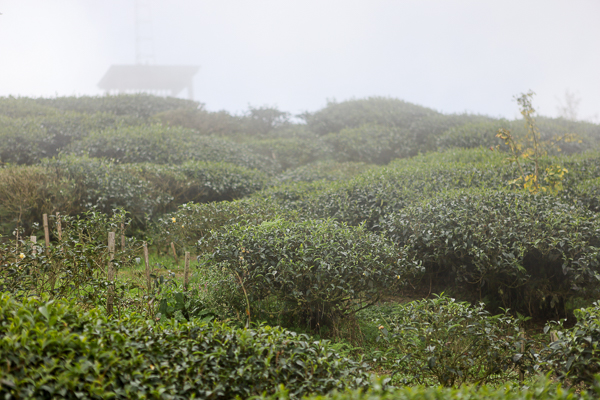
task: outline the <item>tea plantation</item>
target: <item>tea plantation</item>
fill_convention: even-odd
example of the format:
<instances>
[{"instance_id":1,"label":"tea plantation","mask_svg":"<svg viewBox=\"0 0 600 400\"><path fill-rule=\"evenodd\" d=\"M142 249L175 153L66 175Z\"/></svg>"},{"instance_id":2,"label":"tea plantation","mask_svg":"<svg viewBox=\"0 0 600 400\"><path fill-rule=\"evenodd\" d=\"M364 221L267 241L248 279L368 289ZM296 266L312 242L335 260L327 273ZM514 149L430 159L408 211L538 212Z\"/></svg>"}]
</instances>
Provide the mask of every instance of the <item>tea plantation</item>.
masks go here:
<instances>
[{"instance_id":1,"label":"tea plantation","mask_svg":"<svg viewBox=\"0 0 600 400\"><path fill-rule=\"evenodd\" d=\"M396 99L379 97L329 103L321 110L296 116L272 107L252 108L242 115L208 111L197 102L144 95L43 98L0 98L0 399L189 399L424 399L548 399L597 398L600 394L600 154L600 124L536 116L531 92L517 98L522 119L508 120L468 114L449 115Z\"/></svg>"}]
</instances>

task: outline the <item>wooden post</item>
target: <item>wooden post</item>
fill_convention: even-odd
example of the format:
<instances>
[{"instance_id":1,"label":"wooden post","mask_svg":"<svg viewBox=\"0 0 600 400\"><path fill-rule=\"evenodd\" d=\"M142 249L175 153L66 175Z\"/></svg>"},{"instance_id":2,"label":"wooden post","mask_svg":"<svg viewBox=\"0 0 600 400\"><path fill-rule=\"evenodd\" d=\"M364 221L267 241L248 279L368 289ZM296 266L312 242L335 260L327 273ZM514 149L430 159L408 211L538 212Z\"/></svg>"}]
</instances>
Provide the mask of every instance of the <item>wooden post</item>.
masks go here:
<instances>
[{"instance_id":1,"label":"wooden post","mask_svg":"<svg viewBox=\"0 0 600 400\"><path fill-rule=\"evenodd\" d=\"M36 236L32 236L31 235L30 240L33 244L32 249L32 254L35 255L37 254L35 245L37 242L37 238Z\"/></svg>"},{"instance_id":2,"label":"wooden post","mask_svg":"<svg viewBox=\"0 0 600 400\"><path fill-rule=\"evenodd\" d=\"M124 223L121 223L121 251L124 251L125 249L125 236L124 234L125 230Z\"/></svg>"},{"instance_id":3,"label":"wooden post","mask_svg":"<svg viewBox=\"0 0 600 400\"><path fill-rule=\"evenodd\" d=\"M521 328L520 336L521 340L520 345L520 351L522 355L522 357L524 357L525 347L525 334L523 328ZM523 383L524 379L524 374L522 370L520 368L519 374L519 378L521 383Z\"/></svg>"},{"instance_id":4,"label":"wooden post","mask_svg":"<svg viewBox=\"0 0 600 400\"><path fill-rule=\"evenodd\" d=\"M149 256L147 244L146 242L143 242L144 259L145 265L145 271L147 283L147 287L148 295L150 295L151 291L151 280L150 273Z\"/></svg>"},{"instance_id":5,"label":"wooden post","mask_svg":"<svg viewBox=\"0 0 600 400\"><path fill-rule=\"evenodd\" d=\"M190 252L185 252L185 256L184 273L184 289L186 292L188 288L189 278L189 270L190 256Z\"/></svg>"},{"instance_id":6,"label":"wooden post","mask_svg":"<svg viewBox=\"0 0 600 400\"><path fill-rule=\"evenodd\" d=\"M49 235L48 214L43 214L43 224L45 239L45 252L47 256L49 253L50 238Z\"/></svg>"},{"instance_id":7,"label":"wooden post","mask_svg":"<svg viewBox=\"0 0 600 400\"><path fill-rule=\"evenodd\" d=\"M175 263L178 264L178 257L176 251L174 242L171 242L171 246L173 254L175 259Z\"/></svg>"},{"instance_id":8,"label":"wooden post","mask_svg":"<svg viewBox=\"0 0 600 400\"><path fill-rule=\"evenodd\" d=\"M108 243L109 259L107 271L107 279L109 284L108 288L107 299L107 312L109 315L113 314L114 296L114 274L115 276L112 260L113 262L114 257L115 247L115 232L108 232Z\"/></svg>"},{"instance_id":9,"label":"wooden post","mask_svg":"<svg viewBox=\"0 0 600 400\"><path fill-rule=\"evenodd\" d=\"M59 241L63 240L62 239L62 229L61 224L60 213L58 212L56 212L56 216L57 232Z\"/></svg>"}]
</instances>

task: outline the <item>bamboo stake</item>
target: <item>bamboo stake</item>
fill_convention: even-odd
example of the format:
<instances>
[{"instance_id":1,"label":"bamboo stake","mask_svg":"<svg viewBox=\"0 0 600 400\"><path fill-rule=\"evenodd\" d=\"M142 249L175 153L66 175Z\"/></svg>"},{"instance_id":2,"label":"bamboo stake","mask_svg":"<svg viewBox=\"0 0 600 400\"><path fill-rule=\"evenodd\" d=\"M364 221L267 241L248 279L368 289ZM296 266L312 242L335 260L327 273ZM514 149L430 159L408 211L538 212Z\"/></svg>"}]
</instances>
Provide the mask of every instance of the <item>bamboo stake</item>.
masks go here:
<instances>
[{"instance_id":1,"label":"bamboo stake","mask_svg":"<svg viewBox=\"0 0 600 400\"><path fill-rule=\"evenodd\" d=\"M59 241L63 240L62 239L62 229L61 224L60 213L58 212L56 212L56 216L57 232Z\"/></svg>"},{"instance_id":2,"label":"bamboo stake","mask_svg":"<svg viewBox=\"0 0 600 400\"><path fill-rule=\"evenodd\" d=\"M37 242L37 238L36 236L32 236L31 235L30 240L33 244L32 249L32 254L35 256L37 254L35 245Z\"/></svg>"},{"instance_id":3,"label":"bamboo stake","mask_svg":"<svg viewBox=\"0 0 600 400\"><path fill-rule=\"evenodd\" d=\"M190 256L190 252L185 252L185 256L184 273L184 289L186 292L188 288L189 278L189 272Z\"/></svg>"},{"instance_id":4,"label":"bamboo stake","mask_svg":"<svg viewBox=\"0 0 600 400\"><path fill-rule=\"evenodd\" d=\"M145 271L147 283L147 287L148 295L150 295L151 291L151 282L150 271L149 256L147 244L146 242L143 242L144 259L145 265Z\"/></svg>"},{"instance_id":5,"label":"bamboo stake","mask_svg":"<svg viewBox=\"0 0 600 400\"><path fill-rule=\"evenodd\" d=\"M525 334L523 328L521 328L520 337L521 337L520 348L521 353L524 357L525 347ZM521 384L524 380L524 373L521 369L519 372L519 377Z\"/></svg>"},{"instance_id":6,"label":"bamboo stake","mask_svg":"<svg viewBox=\"0 0 600 400\"><path fill-rule=\"evenodd\" d=\"M175 259L175 263L178 264L178 257L176 251L174 242L171 242L171 246L173 254Z\"/></svg>"},{"instance_id":7,"label":"bamboo stake","mask_svg":"<svg viewBox=\"0 0 600 400\"><path fill-rule=\"evenodd\" d=\"M124 251L125 249L125 237L124 232L125 230L124 223L121 223L121 251Z\"/></svg>"},{"instance_id":8,"label":"bamboo stake","mask_svg":"<svg viewBox=\"0 0 600 400\"><path fill-rule=\"evenodd\" d=\"M109 285L108 289L107 300L107 312L109 315L113 314L114 296L114 285L113 287L114 279L114 272L113 263L115 247L115 232L108 232L108 243L109 259L107 271L107 277Z\"/></svg>"},{"instance_id":9,"label":"bamboo stake","mask_svg":"<svg viewBox=\"0 0 600 400\"><path fill-rule=\"evenodd\" d=\"M49 233L48 216L47 214L43 214L43 224L45 239L45 252L47 256L49 254L50 238Z\"/></svg>"}]
</instances>

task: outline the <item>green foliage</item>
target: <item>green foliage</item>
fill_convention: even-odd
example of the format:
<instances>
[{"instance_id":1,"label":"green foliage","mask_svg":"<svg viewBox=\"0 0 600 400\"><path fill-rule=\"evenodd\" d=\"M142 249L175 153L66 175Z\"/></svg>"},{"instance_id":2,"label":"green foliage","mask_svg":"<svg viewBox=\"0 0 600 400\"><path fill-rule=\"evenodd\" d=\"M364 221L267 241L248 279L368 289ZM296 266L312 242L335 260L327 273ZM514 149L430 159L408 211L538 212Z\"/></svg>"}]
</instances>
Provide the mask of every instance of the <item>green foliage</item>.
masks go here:
<instances>
[{"instance_id":1,"label":"green foliage","mask_svg":"<svg viewBox=\"0 0 600 400\"><path fill-rule=\"evenodd\" d=\"M81 218L74 218L67 216L59 217L63 236L54 238L47 249L43 242L35 244L21 237L19 241L0 243L0 293L9 293L17 298L46 295L52 298L77 298L80 302L95 305L100 303L105 296L109 284L107 280L106 272L108 260L107 237L109 231L121 233L121 224L127 225L128 221L124 212L120 210L111 216L93 211L88 212ZM116 269L133 264L133 255L140 249L134 238L127 238L125 248L121 248L115 255L114 265ZM53 215L51 221L52 232L57 233L55 228L58 221Z\"/></svg>"},{"instance_id":2,"label":"green foliage","mask_svg":"<svg viewBox=\"0 0 600 400\"><path fill-rule=\"evenodd\" d=\"M0 304L0 394L3 398L128 399L166 399L211 398L218 399L247 398L253 395L271 394L284 383L291 398L299 398L307 393L324 394L334 389L357 388L368 386L368 376L360 364L337 354L327 342L310 342L307 337L276 328L261 326L254 329L237 329L222 323L209 324L198 320L182 323L172 320L162 324L155 324L135 314L118 319L109 319L96 310L83 311L71 303L30 299L19 302L6 295L0 295Z\"/></svg>"},{"instance_id":3,"label":"green foliage","mask_svg":"<svg viewBox=\"0 0 600 400\"><path fill-rule=\"evenodd\" d=\"M148 119L161 112L179 109L197 109L201 105L193 101L171 97L163 97L144 94L120 94L118 95L90 96L75 97L77 96L46 98L38 98L34 99L20 98L7 98L2 100L9 101L24 102L27 108L30 106L31 100L39 105L56 109L62 111L72 111L85 114L108 113L119 116L125 115L143 119Z\"/></svg>"},{"instance_id":4,"label":"green foliage","mask_svg":"<svg viewBox=\"0 0 600 400\"><path fill-rule=\"evenodd\" d=\"M473 148L483 147L487 148L501 146L502 150L508 150L503 146L504 142L496 137L498 130L510 126L510 122L501 118L500 120L495 120L469 123L451 128L440 136L437 141L437 145L438 149L443 150L454 148L464 148L468 149Z\"/></svg>"},{"instance_id":5,"label":"green foliage","mask_svg":"<svg viewBox=\"0 0 600 400\"><path fill-rule=\"evenodd\" d=\"M596 212L600 212L600 178L596 178L581 182L577 187L577 197L580 202L586 207L592 211Z\"/></svg>"},{"instance_id":6,"label":"green foliage","mask_svg":"<svg viewBox=\"0 0 600 400\"><path fill-rule=\"evenodd\" d=\"M251 141L246 143L254 152L272 160L277 164L278 169L284 171L289 169L298 167L327 158L331 151L321 139L317 138L302 138L297 137L293 138L271 138Z\"/></svg>"},{"instance_id":7,"label":"green foliage","mask_svg":"<svg viewBox=\"0 0 600 400\"><path fill-rule=\"evenodd\" d=\"M372 166L368 164L360 162L345 162L326 161L308 164L285 172L277 177L278 182L311 182L321 180L331 181L346 180L351 178L372 168Z\"/></svg>"},{"instance_id":8,"label":"green foliage","mask_svg":"<svg viewBox=\"0 0 600 400\"><path fill-rule=\"evenodd\" d=\"M224 138L200 135L192 130L179 127L168 127L158 124L141 126L121 128L94 132L70 146L69 150L78 155L88 155L92 157L105 157L121 163L131 163L150 162L160 164L180 164L188 160L222 162L226 162L247 168L268 171L273 168L273 162L267 158L254 153L246 146Z\"/></svg>"},{"instance_id":9,"label":"green foliage","mask_svg":"<svg viewBox=\"0 0 600 400\"><path fill-rule=\"evenodd\" d=\"M407 128L417 120L436 115L437 111L396 99L381 97L373 97L365 99L344 101L340 103L329 101L326 107L313 113L306 113L301 116L305 121L311 131L320 136L338 132L345 128L357 128L366 124L403 128Z\"/></svg>"},{"instance_id":10,"label":"green foliage","mask_svg":"<svg viewBox=\"0 0 600 400\"><path fill-rule=\"evenodd\" d=\"M246 305L248 312L260 313L260 302L268 300L272 295L283 304L282 317L294 319L298 324L317 330L325 327L331 331L337 329L340 319L379 300L382 295L394 292L405 283L406 278L418 270L417 266L406 259L404 252L381 237L368 232L362 227L350 227L330 220L322 221L290 222L280 219L263 222L259 225L234 225L212 235L210 241L214 243L214 249L207 262L227 270L238 279L249 301Z\"/></svg>"},{"instance_id":11,"label":"green foliage","mask_svg":"<svg viewBox=\"0 0 600 400\"><path fill-rule=\"evenodd\" d=\"M355 128L346 128L336 133L329 133L323 137L323 142L330 147L334 159L340 162L362 162L374 164L388 164L392 159L413 156L417 154L419 150L414 135L405 129L375 125L363 125Z\"/></svg>"},{"instance_id":12,"label":"green foliage","mask_svg":"<svg viewBox=\"0 0 600 400\"><path fill-rule=\"evenodd\" d=\"M564 327L564 321L551 323L544 328L545 333L551 329L555 331L556 339L547 346L543 355L554 371L562 381L576 384L582 382L589 386L594 383L595 375L600 374L600 306L599 302L594 302L592 307L577 309L574 312L577 322L574 326L568 329Z\"/></svg>"},{"instance_id":13,"label":"green foliage","mask_svg":"<svg viewBox=\"0 0 600 400\"><path fill-rule=\"evenodd\" d=\"M297 211L302 218L334 218L352 225L365 224L368 229L378 230L387 215L424 198L455 188L485 187L496 188L504 186L507 179L514 175L514 167L502 164L502 157L486 158L480 150L453 152L416 157L409 160L396 160L385 168L373 168L349 180L336 182L288 183L273 187L256 194L255 196L277 204L284 210Z\"/></svg>"},{"instance_id":14,"label":"green foliage","mask_svg":"<svg viewBox=\"0 0 600 400\"><path fill-rule=\"evenodd\" d=\"M156 114L153 118L164 125L173 126L178 126L189 129L193 129L202 135L229 136L236 135L242 131L240 118L232 115L225 111L214 112L210 112L201 107L197 109L187 108L166 111Z\"/></svg>"},{"instance_id":15,"label":"green foliage","mask_svg":"<svg viewBox=\"0 0 600 400\"><path fill-rule=\"evenodd\" d=\"M444 295L431 299L411 302L394 306L389 314L381 320L380 331L381 336L389 345L382 357L387 358L386 368L399 375L403 384L437 384L445 386L460 386L464 384L483 384L503 382L516 370L535 372L539 366L538 355L524 345L531 343L519 336L519 323L507 313L493 316L486 311L482 303L476 306L459 302ZM525 352L520 348L523 343Z\"/></svg>"},{"instance_id":16,"label":"green foliage","mask_svg":"<svg viewBox=\"0 0 600 400\"><path fill-rule=\"evenodd\" d=\"M517 192L469 190L450 192L404 209L387 219L385 231L397 244L408 246L410 256L422 261L432 280L447 285L453 281L464 295L470 294L471 298L486 298L496 306L509 307L532 316L564 315L564 301L570 296L595 297L600 289L600 222L594 213L560 200L553 196Z\"/></svg>"},{"instance_id":17,"label":"green foliage","mask_svg":"<svg viewBox=\"0 0 600 400\"><path fill-rule=\"evenodd\" d=\"M171 240L181 247L192 247L197 245L199 241L210 235L211 230L217 230L224 226L237 224L244 225L254 225L273 218L282 211L275 205L250 199L239 201L210 202L201 204L189 203L181 205L176 212L167 214L157 219L151 228L155 243L159 245L170 245Z\"/></svg>"},{"instance_id":18,"label":"green foliage","mask_svg":"<svg viewBox=\"0 0 600 400\"><path fill-rule=\"evenodd\" d=\"M338 391L325 395L313 395L305 397L305 400L420 400L425 399L448 400L460 399L465 400L568 400L576 399L583 400L597 399L599 393L600 379L596 379L594 389L590 391L581 391L575 388L566 389L543 375L528 385L510 384L501 386L495 385L484 385L480 386L464 385L459 388L431 387L407 387L391 388L385 384L385 380L376 381L369 390L356 390ZM285 400L290 397L283 387L280 392L273 395L259 397L260 399Z\"/></svg>"},{"instance_id":19,"label":"green foliage","mask_svg":"<svg viewBox=\"0 0 600 400\"><path fill-rule=\"evenodd\" d=\"M59 211L66 215L78 215L93 207L105 213L111 213L113 209L120 207L130 212L137 227L144 227L149 218L175 210L178 205L192 201L201 202L232 200L246 196L266 186L269 179L264 173L225 163L189 161L179 165L159 165L146 163L132 164L117 164L106 160L83 157L62 157L45 161L41 166L11 167L0 170L0 223L5 233L9 232L18 224L29 231L34 222L39 222L43 213L51 214Z\"/></svg>"}]
</instances>

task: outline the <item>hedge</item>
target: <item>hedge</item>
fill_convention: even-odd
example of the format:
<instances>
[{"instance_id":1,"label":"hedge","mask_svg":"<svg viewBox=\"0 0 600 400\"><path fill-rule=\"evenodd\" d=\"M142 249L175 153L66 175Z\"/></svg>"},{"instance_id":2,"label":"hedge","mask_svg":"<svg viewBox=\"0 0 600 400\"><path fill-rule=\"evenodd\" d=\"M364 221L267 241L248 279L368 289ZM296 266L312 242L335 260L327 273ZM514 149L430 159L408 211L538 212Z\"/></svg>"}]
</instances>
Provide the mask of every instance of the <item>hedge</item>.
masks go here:
<instances>
[{"instance_id":1,"label":"hedge","mask_svg":"<svg viewBox=\"0 0 600 400\"><path fill-rule=\"evenodd\" d=\"M83 311L73 303L30 299L19 302L4 293L0 298L0 375L0 397L7 398L126 399L187 399L192 397L218 399L245 398L255 395L272 393L284 383L293 399L309 393L326 393L334 389L366 387L370 382L364 365L338 355L328 342L311 340L306 336L262 325L252 329L238 329L219 322L209 323L197 320L182 323L172 320L160 325L134 314L118 319L108 318L95 309Z\"/></svg>"}]
</instances>

